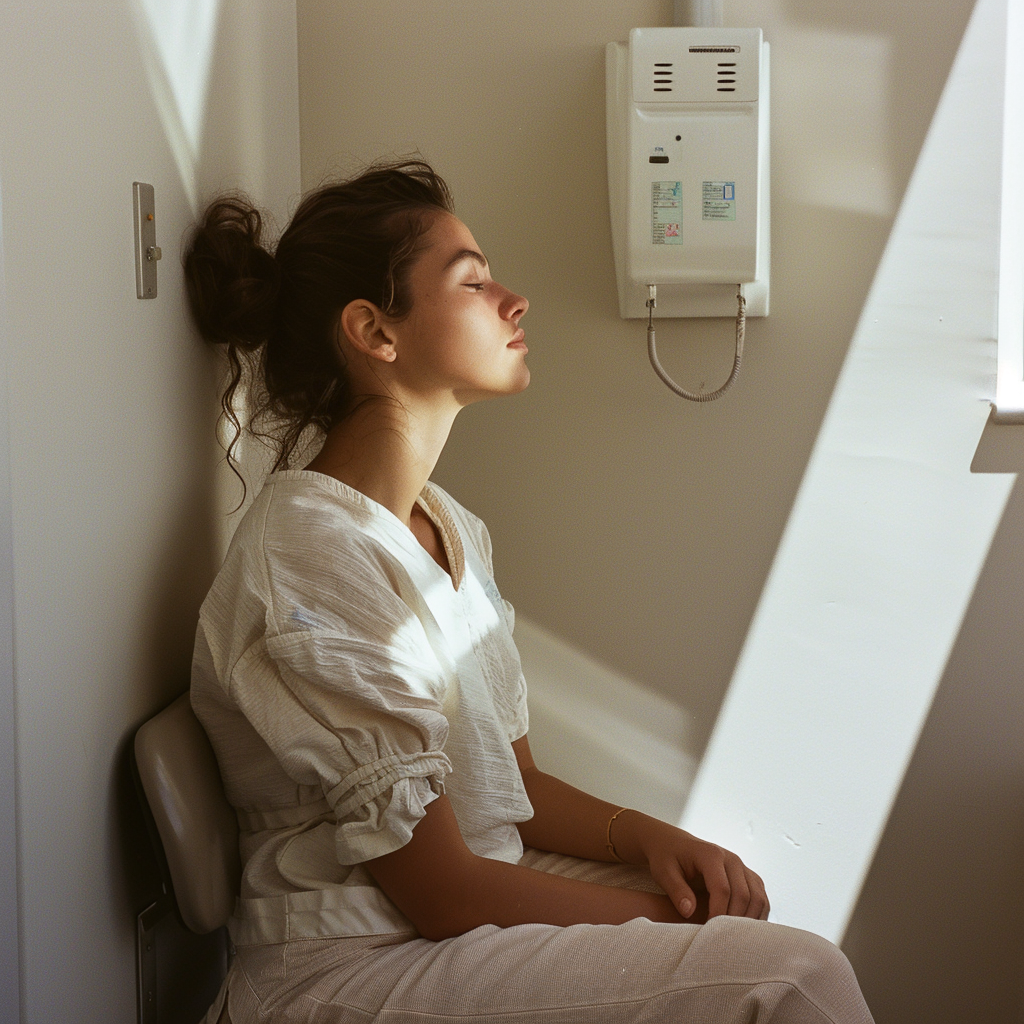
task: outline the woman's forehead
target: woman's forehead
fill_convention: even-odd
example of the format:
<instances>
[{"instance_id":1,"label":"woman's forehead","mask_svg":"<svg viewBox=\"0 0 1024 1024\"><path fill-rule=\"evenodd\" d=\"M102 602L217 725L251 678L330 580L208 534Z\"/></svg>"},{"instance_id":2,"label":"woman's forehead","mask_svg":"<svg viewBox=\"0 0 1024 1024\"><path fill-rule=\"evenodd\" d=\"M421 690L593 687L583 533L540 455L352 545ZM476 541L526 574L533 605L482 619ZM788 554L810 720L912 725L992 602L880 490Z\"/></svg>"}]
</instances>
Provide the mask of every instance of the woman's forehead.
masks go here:
<instances>
[{"instance_id":1,"label":"woman's forehead","mask_svg":"<svg viewBox=\"0 0 1024 1024\"><path fill-rule=\"evenodd\" d=\"M437 215L427 234L429 249L427 254L438 269L442 272L464 260L472 260L486 268L487 261L467 226L455 216L447 213Z\"/></svg>"}]
</instances>

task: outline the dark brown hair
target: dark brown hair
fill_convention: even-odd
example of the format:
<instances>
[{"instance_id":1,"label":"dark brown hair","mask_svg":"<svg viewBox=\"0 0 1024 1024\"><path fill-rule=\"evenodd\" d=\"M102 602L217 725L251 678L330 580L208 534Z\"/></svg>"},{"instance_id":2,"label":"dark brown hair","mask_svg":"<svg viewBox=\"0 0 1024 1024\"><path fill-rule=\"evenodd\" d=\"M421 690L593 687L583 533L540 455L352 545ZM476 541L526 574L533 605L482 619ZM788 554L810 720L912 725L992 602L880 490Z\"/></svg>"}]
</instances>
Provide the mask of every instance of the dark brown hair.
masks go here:
<instances>
[{"instance_id":1,"label":"dark brown hair","mask_svg":"<svg viewBox=\"0 0 1024 1024\"><path fill-rule=\"evenodd\" d=\"M187 240L183 262L190 310L200 333L210 344L225 345L231 374L221 401L223 414L235 430L226 454L232 466L234 449L244 428L272 443L276 454L274 470L285 467L307 429L326 432L358 404L335 343L338 314L353 299L369 300L394 319L402 319L411 308L406 279L431 222L430 214L454 209L447 184L422 160L378 163L351 180L327 184L306 195L274 248L264 237L263 217L246 196L235 192L213 200ZM243 426L235 412L232 398L245 378L251 414Z\"/></svg>"}]
</instances>

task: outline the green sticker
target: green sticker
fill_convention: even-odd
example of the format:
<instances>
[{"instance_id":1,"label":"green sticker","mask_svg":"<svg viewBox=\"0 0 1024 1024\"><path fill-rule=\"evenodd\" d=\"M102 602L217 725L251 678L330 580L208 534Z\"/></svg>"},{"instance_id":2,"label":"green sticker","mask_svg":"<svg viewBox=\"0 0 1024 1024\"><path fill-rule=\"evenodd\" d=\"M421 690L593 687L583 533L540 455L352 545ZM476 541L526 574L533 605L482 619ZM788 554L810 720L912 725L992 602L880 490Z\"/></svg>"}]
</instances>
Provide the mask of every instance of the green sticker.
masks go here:
<instances>
[{"instance_id":1,"label":"green sticker","mask_svg":"<svg viewBox=\"0 0 1024 1024\"><path fill-rule=\"evenodd\" d=\"M652 242L656 245L681 245L682 196L681 181L657 181L652 183Z\"/></svg>"}]
</instances>

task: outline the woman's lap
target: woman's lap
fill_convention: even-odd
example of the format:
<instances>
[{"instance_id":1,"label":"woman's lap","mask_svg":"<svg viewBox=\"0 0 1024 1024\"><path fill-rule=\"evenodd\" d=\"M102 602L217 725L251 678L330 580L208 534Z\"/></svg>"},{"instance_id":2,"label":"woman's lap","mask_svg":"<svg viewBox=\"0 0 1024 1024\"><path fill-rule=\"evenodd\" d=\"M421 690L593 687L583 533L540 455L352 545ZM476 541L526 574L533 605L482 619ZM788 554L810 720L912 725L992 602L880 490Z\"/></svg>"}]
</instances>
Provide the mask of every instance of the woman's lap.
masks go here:
<instances>
[{"instance_id":1,"label":"woman's lap","mask_svg":"<svg viewBox=\"0 0 1024 1024\"><path fill-rule=\"evenodd\" d=\"M565 928L533 923L504 929L489 925L440 942L391 936L309 940L240 949L232 972L229 1008L233 1024L266 1021L313 1024L410 1024L423 1021L442 1022L570 1024L722 1024L750 1020L816 1024L871 1021L848 964L836 948L817 936L783 926L735 918L716 918L704 926L663 924L639 918L622 925L577 925ZM542 870L629 888L658 889L646 869L600 863L529 851L523 862Z\"/></svg>"}]
</instances>

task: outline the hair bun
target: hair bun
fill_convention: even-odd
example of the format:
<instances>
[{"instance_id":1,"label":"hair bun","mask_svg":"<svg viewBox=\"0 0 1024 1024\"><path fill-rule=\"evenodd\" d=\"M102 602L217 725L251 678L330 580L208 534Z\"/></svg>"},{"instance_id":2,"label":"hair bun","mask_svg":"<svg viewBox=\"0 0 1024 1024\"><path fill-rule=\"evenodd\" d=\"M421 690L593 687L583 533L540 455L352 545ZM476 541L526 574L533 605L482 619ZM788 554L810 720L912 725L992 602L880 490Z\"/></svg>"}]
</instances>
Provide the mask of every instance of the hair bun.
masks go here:
<instances>
[{"instance_id":1,"label":"hair bun","mask_svg":"<svg viewBox=\"0 0 1024 1024\"><path fill-rule=\"evenodd\" d=\"M235 194L223 196L211 203L189 240L184 260L188 299L195 322L204 339L213 344L223 343L247 351L254 351L264 343L273 327L280 288L280 270L274 257L262 244L263 218L247 197Z\"/></svg>"}]
</instances>

